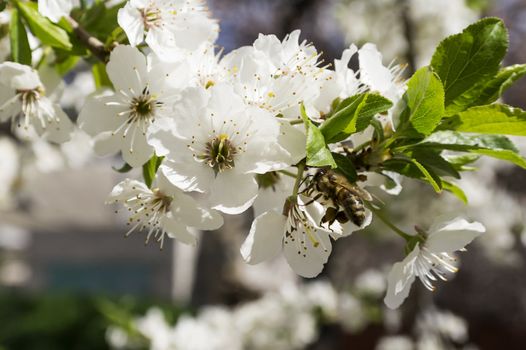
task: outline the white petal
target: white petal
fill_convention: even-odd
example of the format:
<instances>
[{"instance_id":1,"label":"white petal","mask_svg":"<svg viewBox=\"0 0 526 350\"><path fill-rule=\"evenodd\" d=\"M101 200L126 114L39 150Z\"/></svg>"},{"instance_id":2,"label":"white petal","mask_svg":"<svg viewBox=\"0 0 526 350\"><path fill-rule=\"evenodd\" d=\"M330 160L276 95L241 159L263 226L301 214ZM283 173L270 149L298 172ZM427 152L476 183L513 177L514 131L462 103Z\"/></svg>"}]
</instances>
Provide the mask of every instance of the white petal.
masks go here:
<instances>
[{"instance_id":1,"label":"white petal","mask_svg":"<svg viewBox=\"0 0 526 350\"><path fill-rule=\"evenodd\" d=\"M399 307L408 296L412 285L416 277L411 265L412 265L419 254L420 250L417 244L413 250L402 262L398 262L394 264L388 276L388 286L386 295L383 302L391 309L395 309Z\"/></svg>"},{"instance_id":2,"label":"white petal","mask_svg":"<svg viewBox=\"0 0 526 350\"><path fill-rule=\"evenodd\" d=\"M480 222L469 222L462 218L454 218L454 219L441 223L436 223L431 227L429 236L426 241L425 245L430 251L438 253L450 253L462 249L480 235L485 232L485 228Z\"/></svg>"},{"instance_id":3,"label":"white petal","mask_svg":"<svg viewBox=\"0 0 526 350\"><path fill-rule=\"evenodd\" d=\"M44 136L48 141L56 143L63 143L70 140L74 128L73 124L69 118L59 106L56 103L53 107L55 114L58 119L58 123L53 122L48 125Z\"/></svg>"},{"instance_id":4,"label":"white petal","mask_svg":"<svg viewBox=\"0 0 526 350\"><path fill-rule=\"evenodd\" d=\"M0 83L13 89L18 90L31 90L36 88L42 85L38 74L35 70L28 66L13 62L5 62L0 65Z\"/></svg>"},{"instance_id":5,"label":"white petal","mask_svg":"<svg viewBox=\"0 0 526 350\"><path fill-rule=\"evenodd\" d=\"M254 176L250 175L241 174L231 171L227 171L218 174L212 185L209 200L213 208L228 214L234 215L242 213L252 205L258 194L258 186Z\"/></svg>"},{"instance_id":6,"label":"white petal","mask_svg":"<svg viewBox=\"0 0 526 350\"><path fill-rule=\"evenodd\" d=\"M94 150L96 154L100 156L104 156L116 153L121 150L122 140L122 134L115 134L114 136L112 132L103 132L98 135L93 139L94 143Z\"/></svg>"},{"instance_id":7,"label":"white petal","mask_svg":"<svg viewBox=\"0 0 526 350\"><path fill-rule=\"evenodd\" d=\"M136 195L141 192L151 192L145 184L139 181L130 179L126 179L116 185L115 185L107 199L107 204L117 200L121 201L126 200Z\"/></svg>"},{"instance_id":8,"label":"white petal","mask_svg":"<svg viewBox=\"0 0 526 350\"><path fill-rule=\"evenodd\" d=\"M55 23L59 22L62 16L67 16L71 11L73 7L73 0L38 0L38 11L44 16L48 18Z\"/></svg>"},{"instance_id":9,"label":"white petal","mask_svg":"<svg viewBox=\"0 0 526 350\"><path fill-rule=\"evenodd\" d=\"M171 183L185 191L189 191L208 192L211 184L214 178L214 173L211 168L197 162L192 158L184 157L186 158L181 157L177 162L165 159L160 169L165 175Z\"/></svg>"},{"instance_id":10,"label":"white petal","mask_svg":"<svg viewBox=\"0 0 526 350\"><path fill-rule=\"evenodd\" d=\"M164 216L162 219L161 225L167 233L170 238L173 238L183 243L193 246L197 246L197 237L193 233L189 231L188 227L182 223L169 216Z\"/></svg>"},{"instance_id":11,"label":"white petal","mask_svg":"<svg viewBox=\"0 0 526 350\"><path fill-rule=\"evenodd\" d=\"M124 107L112 105L107 105L107 103L115 100L115 97L106 93L95 94L88 97L81 111L77 122L80 128L90 135L95 136L101 132L106 131L114 131L126 121L127 117L125 116L119 116L118 114L124 110Z\"/></svg>"},{"instance_id":12,"label":"white petal","mask_svg":"<svg viewBox=\"0 0 526 350\"><path fill-rule=\"evenodd\" d=\"M136 46L143 42L144 36L144 22L141 14L138 9L133 7L131 3L127 3L124 7L119 10L118 15L118 24L122 27L125 32L127 36L131 46Z\"/></svg>"},{"instance_id":13,"label":"white petal","mask_svg":"<svg viewBox=\"0 0 526 350\"><path fill-rule=\"evenodd\" d=\"M393 77L389 69L382 64L382 56L374 44L367 43L358 51L360 68L361 80L370 87L371 90L375 91L383 92L390 88L392 84Z\"/></svg>"},{"instance_id":14,"label":"white petal","mask_svg":"<svg viewBox=\"0 0 526 350\"><path fill-rule=\"evenodd\" d=\"M317 231L317 236L321 242L315 248L312 241L304 230L303 226L298 228L299 232L296 233L297 239L293 242L289 241L284 244L284 254L290 267L299 275L308 278L316 277L322 270L329 257L332 250L332 245L330 239L329 234L323 231ZM304 239L304 243L302 246L299 240Z\"/></svg>"},{"instance_id":15,"label":"white petal","mask_svg":"<svg viewBox=\"0 0 526 350\"><path fill-rule=\"evenodd\" d=\"M219 213L202 205L192 197L172 185L162 172L158 173L159 187L164 193L168 186L172 186L170 191L174 198L171 209L172 214L178 220L191 227L202 230L214 230L220 228L223 224L223 218Z\"/></svg>"},{"instance_id":16,"label":"white petal","mask_svg":"<svg viewBox=\"0 0 526 350\"><path fill-rule=\"evenodd\" d=\"M116 90L122 90L129 94L131 92L135 95L139 95L147 84L147 64L146 57L137 48L127 45L120 45L112 50L109 61L106 67L108 75Z\"/></svg>"},{"instance_id":17,"label":"white petal","mask_svg":"<svg viewBox=\"0 0 526 350\"><path fill-rule=\"evenodd\" d=\"M125 136L121 149L123 158L127 163L133 167L140 167L150 159L154 152L153 147L148 144L146 140L146 136L142 134L142 131L135 125L134 130L130 129Z\"/></svg>"},{"instance_id":18,"label":"white petal","mask_svg":"<svg viewBox=\"0 0 526 350\"><path fill-rule=\"evenodd\" d=\"M241 247L240 251L243 258L248 264L257 264L266 260L268 260L278 255L282 248L286 218L286 217L274 211L269 211L255 218L251 226L250 232Z\"/></svg>"}]
</instances>

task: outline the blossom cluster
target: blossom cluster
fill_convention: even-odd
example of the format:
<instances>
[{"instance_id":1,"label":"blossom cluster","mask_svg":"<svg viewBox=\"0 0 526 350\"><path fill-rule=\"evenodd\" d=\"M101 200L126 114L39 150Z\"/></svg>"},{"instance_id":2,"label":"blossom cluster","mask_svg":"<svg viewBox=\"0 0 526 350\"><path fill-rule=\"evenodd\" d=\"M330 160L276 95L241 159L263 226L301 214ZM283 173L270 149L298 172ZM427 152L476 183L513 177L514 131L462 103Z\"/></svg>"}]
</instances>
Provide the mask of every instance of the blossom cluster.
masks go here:
<instances>
[{"instance_id":1,"label":"blossom cluster","mask_svg":"<svg viewBox=\"0 0 526 350\"><path fill-rule=\"evenodd\" d=\"M331 253L333 242L367 227L376 217L405 240L406 259L394 265L389 277L385 304L396 309L408 295L416 276L431 291L436 280L446 280L456 269L456 253L485 231L484 225L455 216L439 217L427 230L417 226L414 233L407 233L391 223L384 215L379 192L399 195L403 177L427 182L438 192L449 191L465 201L465 195L449 178L460 178L474 157L451 158L441 155L444 150L488 155L526 167L526 162L503 134L525 136L519 109L494 103L502 92L526 72L521 65L498 71L507 46L506 31L501 21L489 18L475 23L459 35L447 38L436 50L430 65L419 69L408 81L404 80L404 65L385 64L375 44L350 45L335 62L327 63L314 45L303 40L298 29L283 38L262 34L251 44L225 54L215 46L220 27L201 0L130 0L115 8L118 26L111 31L111 39L106 44L88 34L70 15L75 3L69 0L39 1L38 12L24 2L15 1L15 8L28 20L41 15L38 25L45 26L53 40L35 31L40 40L65 50L70 44L68 35L59 25L65 21L91 54L102 61L94 67L101 82L98 90L87 97L78 117L77 126L92 138L94 152L102 156L119 154L125 163L120 172L142 168L143 180L129 178L114 186L107 203L123 205L129 213L129 232L146 231L146 241L154 240L163 245L167 236L189 245L198 245L194 230L214 230L222 227L225 215L237 215L254 208L255 218L240 251L246 263L256 264L282 253L293 270L302 277L313 278L321 273ZM36 134L51 142L62 143L73 137L75 126L57 102L60 91L59 84L43 84L42 72L30 66L31 59L13 51L15 62L0 63L0 121L10 121L15 133ZM450 75L453 66L460 64L451 52L464 45L481 45L461 52L466 65L455 78ZM520 123L518 128L508 127L508 123ZM34 65L39 69L45 57Z\"/></svg>"}]
</instances>

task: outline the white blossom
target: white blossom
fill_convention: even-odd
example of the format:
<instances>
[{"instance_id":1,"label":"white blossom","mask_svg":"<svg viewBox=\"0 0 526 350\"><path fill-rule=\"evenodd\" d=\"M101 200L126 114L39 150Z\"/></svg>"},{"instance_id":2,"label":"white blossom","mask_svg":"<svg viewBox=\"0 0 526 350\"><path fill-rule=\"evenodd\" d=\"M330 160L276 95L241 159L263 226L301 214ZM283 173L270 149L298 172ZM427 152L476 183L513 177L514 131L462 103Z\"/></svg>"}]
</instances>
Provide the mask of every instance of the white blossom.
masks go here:
<instances>
[{"instance_id":1,"label":"white blossom","mask_svg":"<svg viewBox=\"0 0 526 350\"><path fill-rule=\"evenodd\" d=\"M474 239L483 233L485 229L483 225L477 222L469 222L461 218L456 218L445 221L437 220L429 229L429 234L425 237L425 241L416 243L413 249L402 262L395 263L388 277L388 288L384 301L388 307L393 309L399 307L408 295L412 284L417 276L424 286L432 292L435 288L432 283L438 279L446 280L447 273L453 273L457 271L456 264L456 260L451 254L457 250L461 250Z\"/></svg>"},{"instance_id":2,"label":"white blossom","mask_svg":"<svg viewBox=\"0 0 526 350\"><path fill-rule=\"evenodd\" d=\"M52 21L56 23L59 22L62 17L68 16L73 8L75 0L38 0L38 10L43 16L47 17Z\"/></svg>"},{"instance_id":3,"label":"white blossom","mask_svg":"<svg viewBox=\"0 0 526 350\"><path fill-rule=\"evenodd\" d=\"M203 43L216 41L218 31L218 26L215 20L210 19L206 8L201 0L130 0L118 12L118 23L126 33L131 45L136 47L144 41L161 59L172 61L181 59L186 54L199 48Z\"/></svg>"},{"instance_id":4,"label":"white blossom","mask_svg":"<svg viewBox=\"0 0 526 350\"><path fill-rule=\"evenodd\" d=\"M253 222L249 233L241 248L241 253L246 262L250 264L256 264L274 257L282 251L292 269L301 276L311 278L316 276L323 270L323 266L327 261L332 249L331 237L335 239L350 234L355 230L367 226L370 222L370 215L361 227L356 227L353 223L348 222L342 225L337 220L328 227L326 222L322 224L322 219L326 211L326 207L317 201L313 201L310 197L299 195L296 203L290 202L286 211L286 215L271 210L260 215Z\"/></svg>"},{"instance_id":5,"label":"white blossom","mask_svg":"<svg viewBox=\"0 0 526 350\"><path fill-rule=\"evenodd\" d=\"M11 120L12 126L16 126L25 130L34 129L38 135L42 136L51 142L60 143L64 142L68 140L73 129L73 124L57 103L54 103L46 94L46 89L42 83L38 74L35 70L28 66L12 62L5 62L0 65L0 122Z\"/></svg>"},{"instance_id":6,"label":"white blossom","mask_svg":"<svg viewBox=\"0 0 526 350\"><path fill-rule=\"evenodd\" d=\"M196 191L208 194L208 200L213 208L229 214L238 214L249 208L257 197L258 187L254 175L267 172L287 165L275 160L274 150L277 146L279 127L278 121L263 110L247 106L229 85L219 84L208 89L198 88L190 88L184 91L180 102L175 107L173 119L163 125L159 125L149 138L158 155L165 155L166 159L161 167L167 177L177 186L186 191Z\"/></svg>"},{"instance_id":7,"label":"white blossom","mask_svg":"<svg viewBox=\"0 0 526 350\"><path fill-rule=\"evenodd\" d=\"M202 230L211 230L219 228L223 223L222 217L217 213L203 206L194 199L171 184L162 174L158 174L156 183L152 189L148 188L144 183L134 180L127 179L115 186L108 199L108 203L123 203L130 213L128 225L131 227L127 235L137 229L147 231L146 243L153 237L163 246L165 235L174 238L183 243L193 245L197 245L197 237L188 229L191 227Z\"/></svg>"},{"instance_id":8,"label":"white blossom","mask_svg":"<svg viewBox=\"0 0 526 350\"><path fill-rule=\"evenodd\" d=\"M138 49L128 46L118 46L112 51L107 68L108 75L114 86L115 92L102 92L89 97L79 116L79 124L82 129L94 138L94 148L96 153L100 155L112 154L121 151L124 159L127 163L134 167L142 166L153 154L153 148L147 142L147 134L154 123L159 119L170 115L173 102L179 97L176 82L184 83L184 77L180 75L181 71L174 68L171 73L166 73L165 69L161 63L149 65L147 59Z\"/></svg>"}]
</instances>

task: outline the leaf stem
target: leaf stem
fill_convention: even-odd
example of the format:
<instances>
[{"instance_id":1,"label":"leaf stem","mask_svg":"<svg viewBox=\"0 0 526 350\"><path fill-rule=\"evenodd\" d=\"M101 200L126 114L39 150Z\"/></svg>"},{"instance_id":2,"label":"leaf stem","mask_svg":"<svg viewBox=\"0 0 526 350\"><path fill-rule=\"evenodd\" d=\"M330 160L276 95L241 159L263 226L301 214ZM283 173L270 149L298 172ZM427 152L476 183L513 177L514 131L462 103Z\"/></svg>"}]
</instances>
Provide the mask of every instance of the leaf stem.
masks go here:
<instances>
[{"instance_id":1,"label":"leaf stem","mask_svg":"<svg viewBox=\"0 0 526 350\"><path fill-rule=\"evenodd\" d=\"M68 16L66 19L71 26L74 34L85 47L97 58L104 63L108 63L107 62L109 58L109 53L106 49L104 45L100 40L93 36L84 29L80 25L77 21L72 18Z\"/></svg>"},{"instance_id":2,"label":"leaf stem","mask_svg":"<svg viewBox=\"0 0 526 350\"><path fill-rule=\"evenodd\" d=\"M408 234L400 229L396 226L388 219L381 213L381 211L375 208L371 205L367 203L365 203L368 208L387 226L396 233L407 241L408 241L413 238L413 236Z\"/></svg>"}]
</instances>

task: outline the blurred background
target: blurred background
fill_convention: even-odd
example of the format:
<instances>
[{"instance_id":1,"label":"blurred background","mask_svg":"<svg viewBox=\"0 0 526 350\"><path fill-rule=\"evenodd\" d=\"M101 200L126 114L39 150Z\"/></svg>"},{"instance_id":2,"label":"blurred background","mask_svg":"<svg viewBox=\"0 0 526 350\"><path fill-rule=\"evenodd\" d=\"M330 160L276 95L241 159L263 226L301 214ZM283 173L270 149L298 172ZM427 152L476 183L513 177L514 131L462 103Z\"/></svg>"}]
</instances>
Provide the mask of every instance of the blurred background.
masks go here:
<instances>
[{"instance_id":1,"label":"blurred background","mask_svg":"<svg viewBox=\"0 0 526 350\"><path fill-rule=\"evenodd\" d=\"M89 137L79 131L70 142L57 147L40 140L22 143L10 136L10 126L0 125L0 350L151 349L155 350L276 349L388 349L526 349L526 232L525 227L526 171L492 160L479 160L477 173L467 174L461 183L471 201L468 208L448 194L439 195L416 183L405 183L401 196L391 197L378 193L388 205L392 219L403 228L427 223L439 214L455 210L484 223L489 231L461 255L461 271L449 282L431 294L415 283L411 296L399 311L388 311L383 305L386 272L403 256L403 245L381 222L338 242L324 272L315 280L301 280L293 274L282 258L255 267L244 264L238 250L251 225L252 213L226 218L225 226L218 231L201 233L198 249L168 243L162 251L154 244L144 246L144 238L137 232L125 239L125 219L104 203L110 190L124 175L111 169L120 165L116 159L103 159L92 156ZM502 17L510 32L510 49L505 64L526 63L526 0L208 0L210 10L222 25L218 44L227 52L243 45L250 45L259 33L274 34L281 38L294 29L302 29L302 36L324 53L325 62L330 63L351 43L374 42L383 54L385 62L407 63L406 75L427 64L438 41L484 16ZM93 77L81 64L73 73L68 74L61 104L74 119L86 95L94 90ZM526 79L521 80L504 98L510 104L526 108ZM5 36L6 19L0 15L0 56L9 51ZM526 155L526 141L517 139L517 144Z\"/></svg>"}]
</instances>

